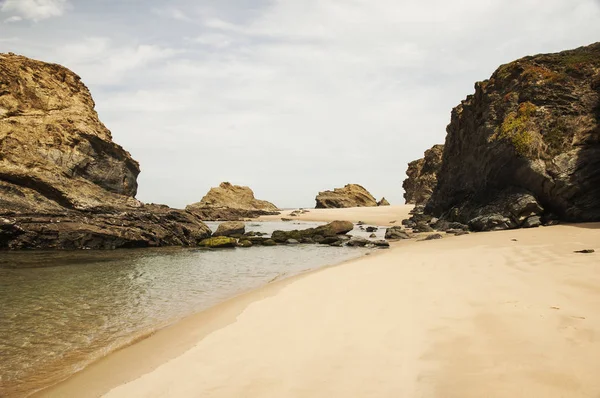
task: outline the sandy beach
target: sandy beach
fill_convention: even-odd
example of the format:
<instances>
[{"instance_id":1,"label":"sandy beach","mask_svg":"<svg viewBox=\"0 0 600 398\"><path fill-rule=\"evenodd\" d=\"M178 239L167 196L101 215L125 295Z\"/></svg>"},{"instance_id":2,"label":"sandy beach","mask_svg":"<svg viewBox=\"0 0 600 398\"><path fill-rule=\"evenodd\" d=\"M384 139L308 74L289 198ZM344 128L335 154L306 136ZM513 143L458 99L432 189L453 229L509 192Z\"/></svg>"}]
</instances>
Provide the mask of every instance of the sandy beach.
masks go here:
<instances>
[{"instance_id":1,"label":"sandy beach","mask_svg":"<svg viewBox=\"0 0 600 398\"><path fill-rule=\"evenodd\" d=\"M368 207L343 208L339 209L305 209L309 212L299 214L293 217L289 214L294 210L282 210L280 215L261 216L257 220L267 221L272 220L280 221L282 217L298 221L316 221L329 222L337 220L345 220L355 222L363 221L364 223L383 226L400 225L403 219L409 218L409 212L413 209L414 205L396 205L392 206Z\"/></svg>"},{"instance_id":2,"label":"sandy beach","mask_svg":"<svg viewBox=\"0 0 600 398\"><path fill-rule=\"evenodd\" d=\"M423 242L400 242L385 251L278 283L224 303L112 355L61 384L38 395L49 397L280 397L441 397L445 398L518 397L600 397L600 263L599 259L600 224L579 224L474 234ZM371 222L388 218L388 214L369 215L369 209L342 211L313 211L305 216L334 217L345 214ZM598 252L582 255L573 251L592 248Z\"/></svg>"}]
</instances>

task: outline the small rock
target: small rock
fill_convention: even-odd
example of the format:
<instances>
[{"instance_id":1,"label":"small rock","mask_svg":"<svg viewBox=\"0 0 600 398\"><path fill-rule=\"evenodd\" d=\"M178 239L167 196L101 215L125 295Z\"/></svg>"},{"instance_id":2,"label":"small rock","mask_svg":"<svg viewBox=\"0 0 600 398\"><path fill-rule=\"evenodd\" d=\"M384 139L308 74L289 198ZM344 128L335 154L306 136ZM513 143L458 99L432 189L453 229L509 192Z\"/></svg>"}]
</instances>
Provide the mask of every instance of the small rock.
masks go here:
<instances>
[{"instance_id":1,"label":"small rock","mask_svg":"<svg viewBox=\"0 0 600 398\"><path fill-rule=\"evenodd\" d=\"M359 221L358 220L357 225L361 226L359 225L363 225L366 224L362 221Z\"/></svg>"},{"instance_id":2,"label":"small rock","mask_svg":"<svg viewBox=\"0 0 600 398\"><path fill-rule=\"evenodd\" d=\"M299 241L295 239L289 239L285 242L288 244L299 244Z\"/></svg>"},{"instance_id":3,"label":"small rock","mask_svg":"<svg viewBox=\"0 0 600 398\"><path fill-rule=\"evenodd\" d=\"M393 224L397 222L397 220L392 220L394 221L389 221L390 224Z\"/></svg>"},{"instance_id":4,"label":"small rock","mask_svg":"<svg viewBox=\"0 0 600 398\"><path fill-rule=\"evenodd\" d=\"M223 236L216 236L218 237L213 237L202 240L199 244L199 246L210 248L232 248L236 246L237 240L234 238Z\"/></svg>"},{"instance_id":5,"label":"small rock","mask_svg":"<svg viewBox=\"0 0 600 398\"><path fill-rule=\"evenodd\" d=\"M523 222L522 227L525 228L534 228L538 227L542 225L540 216L530 216Z\"/></svg>"},{"instance_id":6,"label":"small rock","mask_svg":"<svg viewBox=\"0 0 600 398\"><path fill-rule=\"evenodd\" d=\"M245 248L252 247L253 245L251 241L247 240L242 240L238 242L237 246L240 247Z\"/></svg>"},{"instance_id":7,"label":"small rock","mask_svg":"<svg viewBox=\"0 0 600 398\"><path fill-rule=\"evenodd\" d=\"M369 238L376 238L377 237L376 234L372 233L373 234L370 234Z\"/></svg>"},{"instance_id":8,"label":"small rock","mask_svg":"<svg viewBox=\"0 0 600 398\"><path fill-rule=\"evenodd\" d=\"M242 222L232 221L228 221L220 224L217 229L213 236L222 236L243 235L245 232L245 224Z\"/></svg>"},{"instance_id":9,"label":"small rock","mask_svg":"<svg viewBox=\"0 0 600 398\"><path fill-rule=\"evenodd\" d=\"M366 232L375 232L379 229L376 227L371 226L366 228Z\"/></svg>"},{"instance_id":10,"label":"small rock","mask_svg":"<svg viewBox=\"0 0 600 398\"><path fill-rule=\"evenodd\" d=\"M378 241L373 241L373 244L378 247L387 248L389 248L390 245L389 242L388 242L384 240L376 240Z\"/></svg>"},{"instance_id":11,"label":"small rock","mask_svg":"<svg viewBox=\"0 0 600 398\"><path fill-rule=\"evenodd\" d=\"M358 237L354 237L345 243L347 244L345 245L352 247L363 247L369 243L369 242L367 239Z\"/></svg>"},{"instance_id":12,"label":"small rock","mask_svg":"<svg viewBox=\"0 0 600 398\"><path fill-rule=\"evenodd\" d=\"M321 244L330 245L333 243L340 241L341 243L341 241L337 236L333 236L331 237L326 237L322 239L319 243Z\"/></svg>"},{"instance_id":13,"label":"small rock","mask_svg":"<svg viewBox=\"0 0 600 398\"><path fill-rule=\"evenodd\" d=\"M429 235L424 239L425 241L432 240L442 239L444 237L440 234L436 233L437 234L433 234Z\"/></svg>"},{"instance_id":14,"label":"small rock","mask_svg":"<svg viewBox=\"0 0 600 398\"><path fill-rule=\"evenodd\" d=\"M385 239L410 239L410 235L399 226L392 226L394 227L387 228L385 234Z\"/></svg>"},{"instance_id":15,"label":"small rock","mask_svg":"<svg viewBox=\"0 0 600 398\"><path fill-rule=\"evenodd\" d=\"M343 244L344 243L340 240L333 242L329 244L329 246L336 247L341 247Z\"/></svg>"},{"instance_id":16,"label":"small rock","mask_svg":"<svg viewBox=\"0 0 600 398\"><path fill-rule=\"evenodd\" d=\"M268 239L262 242L263 246L276 246L277 244L274 240L270 239Z\"/></svg>"},{"instance_id":17,"label":"small rock","mask_svg":"<svg viewBox=\"0 0 600 398\"><path fill-rule=\"evenodd\" d=\"M588 254L593 253L596 251L593 249L585 249L581 250L574 251L575 253L579 253Z\"/></svg>"},{"instance_id":18,"label":"small rock","mask_svg":"<svg viewBox=\"0 0 600 398\"><path fill-rule=\"evenodd\" d=\"M281 218L281 221L287 222L292 221L292 219L286 218Z\"/></svg>"}]
</instances>

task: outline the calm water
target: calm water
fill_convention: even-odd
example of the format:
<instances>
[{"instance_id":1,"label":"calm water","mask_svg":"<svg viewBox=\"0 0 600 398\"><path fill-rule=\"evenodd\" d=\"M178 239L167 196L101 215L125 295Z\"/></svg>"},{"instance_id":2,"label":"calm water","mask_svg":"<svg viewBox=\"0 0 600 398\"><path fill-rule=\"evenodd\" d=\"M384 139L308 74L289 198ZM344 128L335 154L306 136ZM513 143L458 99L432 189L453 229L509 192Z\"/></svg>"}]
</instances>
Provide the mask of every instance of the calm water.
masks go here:
<instances>
[{"instance_id":1,"label":"calm water","mask_svg":"<svg viewBox=\"0 0 600 398\"><path fill-rule=\"evenodd\" d=\"M366 249L338 248L315 245L298 245L212 251L178 248L123 250L108 252L85 251L67 252L0 252L0 396L21 397L62 380L97 359L151 332L242 292L265 284L274 279L282 278L363 255ZM248 230L271 232L276 229L309 228L317 223L269 223L248 223ZM355 235L366 235L357 230Z\"/></svg>"}]
</instances>

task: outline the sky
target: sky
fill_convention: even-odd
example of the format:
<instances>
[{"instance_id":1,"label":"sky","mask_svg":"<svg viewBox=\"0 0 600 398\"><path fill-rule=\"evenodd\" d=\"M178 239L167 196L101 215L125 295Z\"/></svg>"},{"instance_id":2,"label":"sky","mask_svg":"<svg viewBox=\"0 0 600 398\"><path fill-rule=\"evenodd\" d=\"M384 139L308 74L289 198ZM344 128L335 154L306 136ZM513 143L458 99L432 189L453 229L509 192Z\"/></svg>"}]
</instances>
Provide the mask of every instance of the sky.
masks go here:
<instances>
[{"instance_id":1,"label":"sky","mask_svg":"<svg viewBox=\"0 0 600 398\"><path fill-rule=\"evenodd\" d=\"M180 207L199 201L209 188L224 181L252 187L256 196L282 207L312 207L317 192L355 182L362 185L378 198L384 196L393 204L403 203L401 186L408 162L421 157L425 149L443 141L452 108L473 91L474 82L488 78L498 66L526 55L565 50L600 41L600 0L170 0L0 0L0 50L64 65L80 75L92 92L101 121L112 131L114 141L126 148L141 165L138 200Z\"/></svg>"}]
</instances>

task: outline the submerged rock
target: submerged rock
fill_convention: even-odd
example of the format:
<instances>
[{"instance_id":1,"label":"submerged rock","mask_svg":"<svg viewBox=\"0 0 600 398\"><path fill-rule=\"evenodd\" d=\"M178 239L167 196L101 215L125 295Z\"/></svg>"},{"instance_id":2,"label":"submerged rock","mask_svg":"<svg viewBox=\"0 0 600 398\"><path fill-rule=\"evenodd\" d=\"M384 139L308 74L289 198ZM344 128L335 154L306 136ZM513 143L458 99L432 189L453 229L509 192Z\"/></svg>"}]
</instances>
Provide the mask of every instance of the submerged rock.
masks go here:
<instances>
[{"instance_id":1,"label":"submerged rock","mask_svg":"<svg viewBox=\"0 0 600 398\"><path fill-rule=\"evenodd\" d=\"M365 188L357 184L348 184L341 188L336 188L332 191L323 191L318 194L316 198L316 208L338 208L361 207L373 207L377 206L377 201Z\"/></svg>"}]
</instances>

